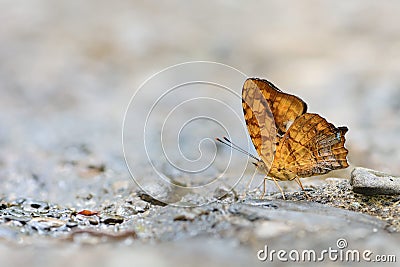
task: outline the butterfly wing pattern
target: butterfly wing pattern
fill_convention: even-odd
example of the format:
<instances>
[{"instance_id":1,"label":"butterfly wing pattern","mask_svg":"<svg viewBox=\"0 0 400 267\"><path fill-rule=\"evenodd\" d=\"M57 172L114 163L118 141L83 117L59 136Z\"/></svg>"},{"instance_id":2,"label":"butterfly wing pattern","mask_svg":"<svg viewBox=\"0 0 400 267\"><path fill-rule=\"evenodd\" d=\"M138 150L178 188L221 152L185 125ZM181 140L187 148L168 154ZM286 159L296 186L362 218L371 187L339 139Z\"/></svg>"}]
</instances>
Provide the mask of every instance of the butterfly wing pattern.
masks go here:
<instances>
[{"instance_id":1,"label":"butterfly wing pattern","mask_svg":"<svg viewBox=\"0 0 400 267\"><path fill-rule=\"evenodd\" d=\"M269 175L282 180L291 180L296 177L306 177L325 174L333 170L349 167L346 158L348 151L344 146L345 136L344 136L348 129L345 127L336 128L333 124L329 123L323 118L317 114L305 113L296 120L285 134L276 152L272 166Z\"/></svg>"},{"instance_id":2,"label":"butterfly wing pattern","mask_svg":"<svg viewBox=\"0 0 400 267\"><path fill-rule=\"evenodd\" d=\"M278 133L281 136L287 131L290 126L296 119L307 111L307 104L302 100L296 96L284 93L269 81L256 78L250 78L245 81L243 88L242 95L250 95L254 92L260 91L262 95L268 104L273 116Z\"/></svg>"},{"instance_id":3,"label":"butterfly wing pattern","mask_svg":"<svg viewBox=\"0 0 400 267\"><path fill-rule=\"evenodd\" d=\"M271 169L271 167L276 149L276 143L277 129L274 122L274 116L266 99L256 84L246 81L244 89L242 92L242 105L245 119L249 134L258 154L261 158L263 165L263 171L266 172Z\"/></svg>"},{"instance_id":4,"label":"butterfly wing pattern","mask_svg":"<svg viewBox=\"0 0 400 267\"><path fill-rule=\"evenodd\" d=\"M307 106L305 102L296 96L284 93L269 81L256 78L250 78L245 81L242 92L242 105L249 134L256 149L261 158L260 163L255 163L268 175L268 179L279 180L290 180L297 179L298 183L302 186L298 178L324 174L334 170L348 167L347 157L348 151L344 146L347 127L336 127L317 114L307 113Z\"/></svg>"}]
</instances>

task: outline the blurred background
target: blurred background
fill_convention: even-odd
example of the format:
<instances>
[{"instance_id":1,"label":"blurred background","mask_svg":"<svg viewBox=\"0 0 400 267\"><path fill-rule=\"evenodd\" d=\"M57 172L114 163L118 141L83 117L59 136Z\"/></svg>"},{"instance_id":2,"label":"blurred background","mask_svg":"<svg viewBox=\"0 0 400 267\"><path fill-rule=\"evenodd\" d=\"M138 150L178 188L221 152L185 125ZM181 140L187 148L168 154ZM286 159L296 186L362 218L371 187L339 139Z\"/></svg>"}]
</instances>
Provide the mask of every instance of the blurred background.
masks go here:
<instances>
[{"instance_id":1,"label":"blurred background","mask_svg":"<svg viewBox=\"0 0 400 267\"><path fill-rule=\"evenodd\" d=\"M308 1L294 2L268 1L261 3L243 4L220 1L207 4L203 3L114 1L87 1L80 3L72 1L31 1L19 2L2 0L0 15L3 25L0 30L0 101L1 183L11 190L15 189L15 184L26 183L34 172L38 177L58 176L57 161L68 158L74 148L84 146L92 152L97 161L106 161L122 171L120 138L122 119L129 99L143 81L156 72L171 65L192 60L209 60L231 65L250 76L267 78L285 91L301 96L308 104L310 112L317 112L338 126L345 125L349 127L347 146L350 150L349 157L352 164L399 174L400 146L400 121L397 117L400 113L400 26L397 16L400 6L396 1L353 1L342 3L331 1ZM68 182L51 177L55 187L39 190L44 197L54 198L60 185ZM28 193L33 188L20 186L22 192Z\"/></svg>"},{"instance_id":2,"label":"blurred background","mask_svg":"<svg viewBox=\"0 0 400 267\"><path fill-rule=\"evenodd\" d=\"M32 184L25 189L22 184L28 183L32 173L39 177L51 177L54 187L39 189L43 197L54 198L60 185L67 183L65 177L59 178L57 162L76 156L75 149L83 146L91 151L95 161L105 162L124 173L120 138L123 115L132 95L142 82L157 71L174 64L195 60L209 60L231 65L250 76L268 78L283 90L300 96L308 103L309 111L319 113L337 126L344 125L349 127L347 146L350 150L349 157L352 164L399 174L400 146L400 121L397 117L400 113L400 23L397 15L400 10L398 1L348 1L341 3L334 1L266 1L258 3L233 3L229 1L215 1L211 3L184 3L172 0L167 3L130 1L21 1L1 1L0 17L3 25L0 29L0 135L1 149L0 154L2 190L15 189L16 183L24 194L32 190Z\"/></svg>"},{"instance_id":3,"label":"blurred background","mask_svg":"<svg viewBox=\"0 0 400 267\"><path fill-rule=\"evenodd\" d=\"M207 60L219 62L235 67L250 76L267 78L283 90L299 96L308 103L309 111L319 113L337 126L348 125L347 143L349 158L353 166L362 166L400 175L400 74L400 2L394 0L380 1L357 0L347 1L259 1L255 2L209 1L192 2L176 1L58 1L40 0L22 1L0 0L0 91L0 196L15 197L32 197L70 204L77 193L85 193L88 185L101 186L107 180L126 180L128 176L122 155L121 128L124 112L132 95L142 82L157 71L174 64L195 60ZM107 166L106 175L93 179L84 179L92 174L87 170L77 173L73 166L80 162L87 166Z\"/></svg>"}]
</instances>

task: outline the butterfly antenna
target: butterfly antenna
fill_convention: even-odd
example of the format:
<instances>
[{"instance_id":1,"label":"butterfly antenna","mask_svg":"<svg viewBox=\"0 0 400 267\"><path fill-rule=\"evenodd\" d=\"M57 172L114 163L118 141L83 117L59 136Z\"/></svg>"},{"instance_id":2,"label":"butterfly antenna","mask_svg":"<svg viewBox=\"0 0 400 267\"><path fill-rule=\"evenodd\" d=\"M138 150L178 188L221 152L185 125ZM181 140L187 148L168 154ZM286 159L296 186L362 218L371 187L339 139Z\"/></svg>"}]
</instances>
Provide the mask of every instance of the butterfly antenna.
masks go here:
<instances>
[{"instance_id":1,"label":"butterfly antenna","mask_svg":"<svg viewBox=\"0 0 400 267\"><path fill-rule=\"evenodd\" d=\"M221 143L238 151L256 160L257 161L259 161L259 159L247 151L243 149L229 140L227 137L223 137L224 140L222 140L219 138L215 138L216 140L217 141Z\"/></svg>"}]
</instances>

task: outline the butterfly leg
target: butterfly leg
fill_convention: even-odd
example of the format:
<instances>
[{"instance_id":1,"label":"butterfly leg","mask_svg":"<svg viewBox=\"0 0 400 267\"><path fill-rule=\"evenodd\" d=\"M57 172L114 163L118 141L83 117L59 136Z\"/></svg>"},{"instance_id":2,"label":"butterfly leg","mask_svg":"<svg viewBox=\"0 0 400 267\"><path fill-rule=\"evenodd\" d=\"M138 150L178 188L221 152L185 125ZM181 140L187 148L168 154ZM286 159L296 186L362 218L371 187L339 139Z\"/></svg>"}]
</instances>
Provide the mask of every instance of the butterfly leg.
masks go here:
<instances>
[{"instance_id":1,"label":"butterfly leg","mask_svg":"<svg viewBox=\"0 0 400 267\"><path fill-rule=\"evenodd\" d=\"M269 179L268 176L265 176L263 182L263 191L261 196L260 197L261 200L265 195L266 191L267 181Z\"/></svg>"},{"instance_id":2,"label":"butterfly leg","mask_svg":"<svg viewBox=\"0 0 400 267\"><path fill-rule=\"evenodd\" d=\"M310 199L310 197L305 190L299 178L299 177L296 176L295 181L298 183L306 197L308 198L306 199Z\"/></svg>"},{"instance_id":3,"label":"butterfly leg","mask_svg":"<svg viewBox=\"0 0 400 267\"><path fill-rule=\"evenodd\" d=\"M282 189L279 185L276 179L274 178L271 179L274 181L274 182L276 186L277 186L281 193L284 200L286 200L284 193Z\"/></svg>"},{"instance_id":4,"label":"butterfly leg","mask_svg":"<svg viewBox=\"0 0 400 267\"><path fill-rule=\"evenodd\" d=\"M249 191L251 185L253 181L257 171L256 170L247 184L246 187L246 192Z\"/></svg>"}]
</instances>

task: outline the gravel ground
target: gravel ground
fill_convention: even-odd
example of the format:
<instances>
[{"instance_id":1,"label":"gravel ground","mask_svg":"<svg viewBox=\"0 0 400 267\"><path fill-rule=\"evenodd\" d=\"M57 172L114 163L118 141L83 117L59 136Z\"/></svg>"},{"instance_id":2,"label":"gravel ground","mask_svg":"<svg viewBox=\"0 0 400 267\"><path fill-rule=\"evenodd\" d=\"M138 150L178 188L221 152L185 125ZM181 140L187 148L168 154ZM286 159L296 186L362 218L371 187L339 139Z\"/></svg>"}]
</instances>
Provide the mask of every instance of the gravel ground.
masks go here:
<instances>
[{"instance_id":1,"label":"gravel ground","mask_svg":"<svg viewBox=\"0 0 400 267\"><path fill-rule=\"evenodd\" d=\"M398 0L382 2L357 0L340 3L336 1L265 1L261 3L200 2L186 3L181 2L89 1L82 2L38 0L17 2L0 0L0 17L3 24L0 30L0 258L3 266L31 265L86 266L175 266L179 265L242 266L263 264L281 265L280 261L260 263L256 253L267 245L271 249L317 249L337 248L338 239L345 238L349 249L370 250L377 254L397 254L399 245L399 196L365 196L353 193L348 182L352 168L360 166L396 175L400 173L400 119L400 75L400 21ZM318 113L338 126L345 125L349 128L346 145L349 150L350 168L321 177L304 179L310 199L299 193L295 183L282 183L288 199L284 201L271 182L266 199L259 200L258 193L243 195L242 184L223 199L201 207L185 208L161 204L142 192L132 180L125 161L137 180L158 181L153 169L159 168L178 184L192 180L196 184L213 176L230 162L227 179L249 178L254 170L238 152L231 155L217 145L216 167L198 175L182 176L166 163L169 159L157 146L161 129L160 122L167 121L169 112L187 97L194 99L200 87L167 97L156 106L145 136L150 150L143 151L143 139L134 134L142 134L148 108L169 88L179 81L208 79L226 85L238 94L243 77L232 69L216 70L212 68L180 69L156 80L143 89L127 116L125 127L125 159L121 144L122 122L130 99L139 86L153 74L171 65L192 60L207 60L231 65L250 76L267 78L284 90L300 96L308 103L309 111ZM234 114L211 101L204 103L200 100L174 113L170 127L180 129L182 121L204 114L215 116L228 130L233 140L245 148L248 140L243 131L243 118L236 122ZM222 136L223 130L203 122L182 133L181 151L188 157L176 163L215 151L215 146L205 143L195 149L203 137ZM229 192L220 184L214 188L191 195L180 191L173 197L185 195L185 200L201 203L216 192ZM240 110L240 100L209 87L205 92L209 97L225 100L233 111ZM177 134L166 131L165 147L173 151ZM343 265L341 261L326 261L327 266ZM161 190L156 183L151 190Z\"/></svg>"}]
</instances>

